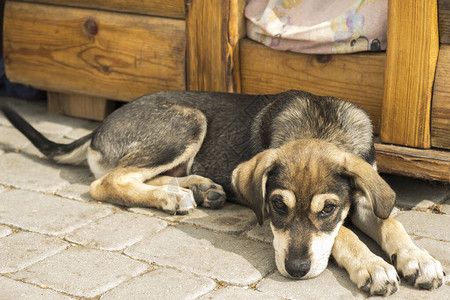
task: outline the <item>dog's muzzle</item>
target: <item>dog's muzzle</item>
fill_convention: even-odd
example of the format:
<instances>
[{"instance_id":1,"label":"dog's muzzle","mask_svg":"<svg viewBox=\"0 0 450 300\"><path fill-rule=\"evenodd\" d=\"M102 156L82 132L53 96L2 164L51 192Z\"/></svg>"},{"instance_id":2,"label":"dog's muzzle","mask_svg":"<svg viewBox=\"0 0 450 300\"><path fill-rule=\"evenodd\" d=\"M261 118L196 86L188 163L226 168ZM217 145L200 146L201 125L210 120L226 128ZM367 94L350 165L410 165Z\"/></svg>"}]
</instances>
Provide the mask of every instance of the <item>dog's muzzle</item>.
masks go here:
<instances>
[{"instance_id":1,"label":"dog's muzzle","mask_svg":"<svg viewBox=\"0 0 450 300\"><path fill-rule=\"evenodd\" d=\"M285 269L288 274L294 278L300 279L301 278L305 276L310 271L311 267L311 261L298 258L296 259L286 259L285 262Z\"/></svg>"}]
</instances>

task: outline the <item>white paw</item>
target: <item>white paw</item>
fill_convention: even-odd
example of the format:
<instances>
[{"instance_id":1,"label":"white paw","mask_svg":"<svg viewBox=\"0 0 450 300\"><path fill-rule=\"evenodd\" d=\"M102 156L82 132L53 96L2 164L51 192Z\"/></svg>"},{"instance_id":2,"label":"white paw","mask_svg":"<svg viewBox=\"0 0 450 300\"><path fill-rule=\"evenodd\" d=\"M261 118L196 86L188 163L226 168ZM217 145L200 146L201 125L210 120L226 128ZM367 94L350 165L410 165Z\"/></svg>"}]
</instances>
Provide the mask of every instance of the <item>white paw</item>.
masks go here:
<instances>
[{"instance_id":1,"label":"white paw","mask_svg":"<svg viewBox=\"0 0 450 300\"><path fill-rule=\"evenodd\" d=\"M350 279L361 289L368 292L372 295L388 296L394 293L398 290L399 282L399 278L395 269L392 265L386 262L380 257L373 255L373 256L359 263L360 265L352 275L350 272Z\"/></svg>"},{"instance_id":2,"label":"white paw","mask_svg":"<svg viewBox=\"0 0 450 300\"><path fill-rule=\"evenodd\" d=\"M191 190L171 185L167 185L162 188L166 195L166 201L163 201L161 208L166 212L170 214L178 214L182 215L187 214L191 211L196 208L197 205Z\"/></svg>"},{"instance_id":3,"label":"white paw","mask_svg":"<svg viewBox=\"0 0 450 300\"><path fill-rule=\"evenodd\" d=\"M443 283L444 273L440 262L435 259L425 250L416 247L414 248L400 250L397 254L392 255L391 259L398 272L406 279L408 283L418 288L430 290L431 289L440 287Z\"/></svg>"}]
</instances>

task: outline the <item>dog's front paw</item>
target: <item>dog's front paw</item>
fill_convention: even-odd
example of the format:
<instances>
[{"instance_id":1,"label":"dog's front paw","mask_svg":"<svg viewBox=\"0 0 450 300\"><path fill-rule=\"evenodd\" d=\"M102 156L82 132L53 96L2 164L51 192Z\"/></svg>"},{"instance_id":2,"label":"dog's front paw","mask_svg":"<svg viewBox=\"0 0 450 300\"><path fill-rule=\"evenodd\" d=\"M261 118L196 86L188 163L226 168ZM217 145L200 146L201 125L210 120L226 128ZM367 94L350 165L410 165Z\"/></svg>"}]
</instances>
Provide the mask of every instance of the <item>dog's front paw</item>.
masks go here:
<instances>
[{"instance_id":1,"label":"dog's front paw","mask_svg":"<svg viewBox=\"0 0 450 300\"><path fill-rule=\"evenodd\" d=\"M440 287L443 283L444 276L445 276L440 262L435 259L425 250L420 249L416 247L417 248L401 249L397 254L393 254L391 257L392 262L398 271L400 275L404 277L408 283L418 288L430 290L431 289Z\"/></svg>"},{"instance_id":2,"label":"dog's front paw","mask_svg":"<svg viewBox=\"0 0 450 300\"><path fill-rule=\"evenodd\" d=\"M197 205L191 190L179 187L180 186L173 186L169 185L164 187L165 199L161 200L161 209L169 214L176 214L183 215L187 214L191 211L196 208Z\"/></svg>"},{"instance_id":3,"label":"dog's front paw","mask_svg":"<svg viewBox=\"0 0 450 300\"><path fill-rule=\"evenodd\" d=\"M388 296L394 293L398 290L399 282L399 278L394 267L379 257L374 255L374 256L366 260L360 264L359 268L356 268L354 274L350 273L350 279L362 290L368 292L372 295Z\"/></svg>"}]
</instances>

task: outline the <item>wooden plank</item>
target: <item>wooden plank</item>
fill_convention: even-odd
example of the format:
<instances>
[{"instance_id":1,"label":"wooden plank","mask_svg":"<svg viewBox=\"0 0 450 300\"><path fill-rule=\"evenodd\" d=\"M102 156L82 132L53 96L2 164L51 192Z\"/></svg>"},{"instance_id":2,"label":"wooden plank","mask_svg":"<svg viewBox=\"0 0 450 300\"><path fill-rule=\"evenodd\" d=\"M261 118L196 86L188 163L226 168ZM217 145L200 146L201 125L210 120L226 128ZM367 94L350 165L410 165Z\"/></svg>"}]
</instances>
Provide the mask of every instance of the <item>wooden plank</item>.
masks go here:
<instances>
[{"instance_id":1,"label":"wooden plank","mask_svg":"<svg viewBox=\"0 0 450 300\"><path fill-rule=\"evenodd\" d=\"M440 0L438 1L439 7L439 11L438 9L439 17L439 33L440 41L441 43L450 44L450 0Z\"/></svg>"},{"instance_id":2,"label":"wooden plank","mask_svg":"<svg viewBox=\"0 0 450 300\"><path fill-rule=\"evenodd\" d=\"M433 83L439 46L437 14L437 0L413 0L409 1L397 0L390 0L388 7L388 42L384 93L380 136L382 142L422 148L427 148L431 147L430 138L430 109Z\"/></svg>"},{"instance_id":3,"label":"wooden plank","mask_svg":"<svg viewBox=\"0 0 450 300\"><path fill-rule=\"evenodd\" d=\"M433 97L431 119L431 143L433 147L450 149L450 80L449 82L450 74L450 45L441 45L436 71L436 76L433 93Z\"/></svg>"},{"instance_id":4,"label":"wooden plank","mask_svg":"<svg viewBox=\"0 0 450 300\"><path fill-rule=\"evenodd\" d=\"M243 11L245 4L245 0L187 0L186 5L187 51L187 85L189 90L236 92L240 92L239 66L237 57L239 40L245 34L244 27Z\"/></svg>"},{"instance_id":5,"label":"wooden plank","mask_svg":"<svg viewBox=\"0 0 450 300\"><path fill-rule=\"evenodd\" d=\"M230 52L233 63L228 67L232 67L232 78L229 80L233 83L233 87L228 91L239 93L242 91L241 85L240 56L240 42L246 35L246 21L244 13L245 7L248 0L231 0L230 9L230 13L228 21L228 26L229 30L228 37L229 41L228 52Z\"/></svg>"},{"instance_id":6,"label":"wooden plank","mask_svg":"<svg viewBox=\"0 0 450 300\"><path fill-rule=\"evenodd\" d=\"M143 94L163 90L185 90L185 21L179 20L142 16L92 10L8 1L5 8L4 49L6 74L11 81L23 83L47 90L89 95L118 100L130 100Z\"/></svg>"},{"instance_id":7,"label":"wooden plank","mask_svg":"<svg viewBox=\"0 0 450 300\"><path fill-rule=\"evenodd\" d=\"M185 5L184 0L128 0L126 1L120 0L46 0L25 0L23 1L45 4L52 4L64 6L72 6L105 10L117 11L157 16L177 18L185 19Z\"/></svg>"},{"instance_id":8,"label":"wooden plank","mask_svg":"<svg viewBox=\"0 0 450 300\"><path fill-rule=\"evenodd\" d=\"M5 2L6 1L2 0L0 2L0 38L2 37L3 29L4 11ZM0 57L3 57L3 47L0 47ZM0 44L2 44L2 41L0 41Z\"/></svg>"},{"instance_id":9,"label":"wooden plank","mask_svg":"<svg viewBox=\"0 0 450 300\"><path fill-rule=\"evenodd\" d=\"M60 114L100 121L114 111L115 107L115 102L103 98L78 94L67 94L55 92L47 92L47 103L48 111L55 114Z\"/></svg>"},{"instance_id":10,"label":"wooden plank","mask_svg":"<svg viewBox=\"0 0 450 300\"><path fill-rule=\"evenodd\" d=\"M345 55L314 55L276 51L250 40L242 40L240 47L242 92L252 94L272 94L291 89L298 89L321 95L327 95L339 97L358 104L369 113L376 128L379 128L384 81L385 53L365 53Z\"/></svg>"},{"instance_id":11,"label":"wooden plank","mask_svg":"<svg viewBox=\"0 0 450 300\"><path fill-rule=\"evenodd\" d=\"M431 180L437 180L445 182L450 182L450 152L446 151L415 149L406 147L382 144L376 143L375 145L378 170L382 173L391 173Z\"/></svg>"}]
</instances>

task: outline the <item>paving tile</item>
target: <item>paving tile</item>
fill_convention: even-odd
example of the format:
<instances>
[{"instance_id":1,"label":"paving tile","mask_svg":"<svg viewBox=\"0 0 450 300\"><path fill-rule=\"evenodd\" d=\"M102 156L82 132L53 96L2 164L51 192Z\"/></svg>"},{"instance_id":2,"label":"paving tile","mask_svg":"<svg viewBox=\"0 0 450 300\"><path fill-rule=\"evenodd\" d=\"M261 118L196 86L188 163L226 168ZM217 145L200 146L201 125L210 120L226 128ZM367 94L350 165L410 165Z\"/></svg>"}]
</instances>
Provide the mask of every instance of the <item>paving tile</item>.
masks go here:
<instances>
[{"instance_id":1,"label":"paving tile","mask_svg":"<svg viewBox=\"0 0 450 300\"><path fill-rule=\"evenodd\" d=\"M20 152L23 153L43 159L48 160L44 154L43 154L30 142L28 145L20 149ZM68 144L69 143L73 141L59 136L58 136L46 134L45 136L52 141L58 143Z\"/></svg>"},{"instance_id":2,"label":"paving tile","mask_svg":"<svg viewBox=\"0 0 450 300\"><path fill-rule=\"evenodd\" d=\"M176 215L172 216L158 210L150 208L138 207L131 207L127 209L129 210L128 211L135 213L142 214L148 216L152 216L150 217L156 216L167 221L176 221L177 216Z\"/></svg>"},{"instance_id":3,"label":"paving tile","mask_svg":"<svg viewBox=\"0 0 450 300\"><path fill-rule=\"evenodd\" d=\"M147 270L148 266L144 263L129 258L121 254L86 248L78 247L74 247L63 251L46 259L36 263L12 275L13 279L20 280L38 285L44 285L54 290L81 297L95 297L138 275Z\"/></svg>"},{"instance_id":4,"label":"paving tile","mask_svg":"<svg viewBox=\"0 0 450 300\"><path fill-rule=\"evenodd\" d=\"M96 201L91 197L90 192L90 184L80 183L75 183L64 187L56 191L55 194L63 197L76 200L89 202ZM92 175L92 177L92 182L94 179Z\"/></svg>"},{"instance_id":5,"label":"paving tile","mask_svg":"<svg viewBox=\"0 0 450 300\"><path fill-rule=\"evenodd\" d=\"M265 221L262 226L258 225L256 225L251 229L249 231L245 232L245 236L249 237L249 238L268 243L272 243L274 238L273 235L272 231L270 227L270 223L269 221Z\"/></svg>"},{"instance_id":6,"label":"paving tile","mask_svg":"<svg viewBox=\"0 0 450 300\"><path fill-rule=\"evenodd\" d=\"M130 256L163 266L168 266L213 278L233 284L246 285L259 280L269 272L275 268L273 247L268 244L228 235L186 225L181 225L176 227L169 227L139 242L127 249L125 253Z\"/></svg>"},{"instance_id":7,"label":"paving tile","mask_svg":"<svg viewBox=\"0 0 450 300\"><path fill-rule=\"evenodd\" d=\"M406 230L409 234L414 234L420 236L428 237L445 241L450 242L450 216L417 211L407 211L396 216L396 219L400 221L404 226Z\"/></svg>"},{"instance_id":8,"label":"paving tile","mask_svg":"<svg viewBox=\"0 0 450 300\"><path fill-rule=\"evenodd\" d=\"M22 232L7 236L7 237L0 239L0 259L0 273L6 273L15 272L45 258L55 254L65 249L69 244L57 238L42 235L40 234L28 232Z\"/></svg>"},{"instance_id":9,"label":"paving tile","mask_svg":"<svg viewBox=\"0 0 450 300\"><path fill-rule=\"evenodd\" d=\"M390 214L390 217L394 217L400 213L401 213L402 209L401 211L401 208L394 206Z\"/></svg>"},{"instance_id":10,"label":"paving tile","mask_svg":"<svg viewBox=\"0 0 450 300\"><path fill-rule=\"evenodd\" d=\"M450 186L437 182L433 182L400 176L390 175L383 175L383 177L389 184L397 194L396 205L405 208L411 209L423 200L428 200L435 203L439 203L450 194Z\"/></svg>"},{"instance_id":11,"label":"paving tile","mask_svg":"<svg viewBox=\"0 0 450 300\"><path fill-rule=\"evenodd\" d=\"M240 233L254 226L257 222L254 212L250 209L241 205L228 203L220 209L215 209L199 208L190 213L190 214L181 220L182 223L191 224L212 230L233 233Z\"/></svg>"},{"instance_id":12,"label":"paving tile","mask_svg":"<svg viewBox=\"0 0 450 300\"><path fill-rule=\"evenodd\" d=\"M17 281L4 277L0 277L0 299L5 300L64 300L75 299L68 296L63 295L56 292L48 289L44 289L25 283Z\"/></svg>"},{"instance_id":13,"label":"paving tile","mask_svg":"<svg viewBox=\"0 0 450 300\"><path fill-rule=\"evenodd\" d=\"M84 203L55 196L20 190L12 190L0 194L0 223L11 225L24 229L45 234L55 235L59 235L67 233L98 219L106 216L111 213L111 209L94 203Z\"/></svg>"},{"instance_id":14,"label":"paving tile","mask_svg":"<svg viewBox=\"0 0 450 300\"><path fill-rule=\"evenodd\" d=\"M329 265L322 274L314 278L305 280L294 280L283 277L278 271L264 279L257 285L257 289L271 295L284 297L290 299L360 299L364 299L367 295L363 292L359 291L355 285L350 281L349 276L345 269L338 267L334 262L330 262Z\"/></svg>"},{"instance_id":15,"label":"paving tile","mask_svg":"<svg viewBox=\"0 0 450 300\"><path fill-rule=\"evenodd\" d=\"M74 129L69 125L61 124L60 122L56 122L48 121L47 118L44 119L35 123L32 125L36 128L35 129L42 133L52 134L57 135L63 136L68 133Z\"/></svg>"},{"instance_id":16,"label":"paving tile","mask_svg":"<svg viewBox=\"0 0 450 300\"><path fill-rule=\"evenodd\" d=\"M39 120L42 115L46 113L46 101L34 102L26 101L18 99L7 97L1 97L1 100L4 101L18 112L25 118L29 121L34 121ZM0 113L0 125L5 126L12 126L10 123L2 113Z\"/></svg>"},{"instance_id":17,"label":"paving tile","mask_svg":"<svg viewBox=\"0 0 450 300\"><path fill-rule=\"evenodd\" d=\"M91 223L72 232L67 235L66 239L72 242L104 250L121 250L136 243L145 237L161 230L167 226L167 223L158 219L130 213L117 213Z\"/></svg>"},{"instance_id":18,"label":"paving tile","mask_svg":"<svg viewBox=\"0 0 450 300\"><path fill-rule=\"evenodd\" d=\"M7 99L8 104L14 109L35 128L42 133L46 133L62 135L71 131L75 128L88 126L92 122L90 121L71 117L52 114L48 113L46 107L45 102L34 103L12 99ZM12 126L2 113L0 116L0 125L11 127Z\"/></svg>"},{"instance_id":19,"label":"paving tile","mask_svg":"<svg viewBox=\"0 0 450 300\"><path fill-rule=\"evenodd\" d=\"M91 123L87 123L82 127L77 128L73 129L67 133L66 132L65 137L74 140L76 140L85 136L89 134L97 128L98 128L101 123L99 122L89 122Z\"/></svg>"},{"instance_id":20,"label":"paving tile","mask_svg":"<svg viewBox=\"0 0 450 300\"><path fill-rule=\"evenodd\" d=\"M216 283L211 279L172 269L158 269L134 278L127 282L120 285L100 298L101 300L116 299L125 299L129 300L134 299L138 300L143 299L194 299L210 291L215 288Z\"/></svg>"},{"instance_id":21,"label":"paving tile","mask_svg":"<svg viewBox=\"0 0 450 300\"><path fill-rule=\"evenodd\" d=\"M442 212L448 215L450 215L450 194L449 197L442 203L441 210Z\"/></svg>"},{"instance_id":22,"label":"paving tile","mask_svg":"<svg viewBox=\"0 0 450 300\"><path fill-rule=\"evenodd\" d=\"M43 133L58 134L62 134L70 132L74 129L81 128L91 128L93 122L88 120L72 117L53 114L47 112L46 102L34 103L14 99L5 101L35 128ZM11 127L12 126L9 121L5 118L3 114L0 114L0 125Z\"/></svg>"},{"instance_id":23,"label":"paving tile","mask_svg":"<svg viewBox=\"0 0 450 300\"><path fill-rule=\"evenodd\" d=\"M42 103L38 103L33 107L28 104L22 105L19 104L19 107L14 108L29 122L39 130L45 133L49 133L58 132L64 127L68 127L70 129L66 134L69 138L77 132L78 130L85 129L92 131L94 129L98 127L99 122L88 120L81 118L74 117L63 115L59 115L48 112L46 102Z\"/></svg>"},{"instance_id":24,"label":"paving tile","mask_svg":"<svg viewBox=\"0 0 450 300\"><path fill-rule=\"evenodd\" d=\"M0 148L9 151L20 151L24 153L28 154L42 158L46 157L21 133L16 129L12 127L0 126ZM59 135L49 134L44 135L51 140L58 143L69 143L73 141L63 137Z\"/></svg>"},{"instance_id":25,"label":"paving tile","mask_svg":"<svg viewBox=\"0 0 450 300\"><path fill-rule=\"evenodd\" d=\"M286 299L281 297L272 295L255 290L236 287L226 287L214 291L204 296L199 298L199 300L218 300L225 299L242 300L246 300L250 299L255 300L279 300Z\"/></svg>"},{"instance_id":26,"label":"paving tile","mask_svg":"<svg viewBox=\"0 0 450 300\"><path fill-rule=\"evenodd\" d=\"M42 133L55 134L63 136L69 136L75 129L84 128L92 128L92 121L87 120L80 118L58 115L47 113L40 116L36 121L32 120L32 123L35 128Z\"/></svg>"},{"instance_id":27,"label":"paving tile","mask_svg":"<svg viewBox=\"0 0 450 300\"><path fill-rule=\"evenodd\" d=\"M425 212L439 214L444 214L448 215L450 212L450 206L446 201L442 203L435 203L431 201L427 200L423 200L412 209L412 210Z\"/></svg>"},{"instance_id":28,"label":"paving tile","mask_svg":"<svg viewBox=\"0 0 450 300\"><path fill-rule=\"evenodd\" d=\"M52 193L72 183L78 182L90 174L89 170L86 168L71 166L66 166L58 165L47 160L30 157L21 154L13 153L9 153L0 156L0 170L3 170L0 174L0 184L8 185L18 188L32 190L41 192Z\"/></svg>"},{"instance_id":29,"label":"paving tile","mask_svg":"<svg viewBox=\"0 0 450 300\"><path fill-rule=\"evenodd\" d=\"M4 237L12 233L12 232L11 228L10 228L6 226L0 225L0 238L3 237Z\"/></svg>"},{"instance_id":30,"label":"paving tile","mask_svg":"<svg viewBox=\"0 0 450 300\"><path fill-rule=\"evenodd\" d=\"M416 236L412 236L412 239L417 246L421 248L425 249L435 258L440 262L446 271L446 273L450 275L450 243L437 240L423 237Z\"/></svg>"},{"instance_id":31,"label":"paving tile","mask_svg":"<svg viewBox=\"0 0 450 300\"><path fill-rule=\"evenodd\" d=\"M432 205L437 205L433 202L428 200L424 200L420 202L415 206L411 209L414 210L419 211L430 212L430 207L434 206Z\"/></svg>"},{"instance_id":32,"label":"paving tile","mask_svg":"<svg viewBox=\"0 0 450 300\"><path fill-rule=\"evenodd\" d=\"M407 284L404 279L400 284L400 286L397 292L387 298L383 297L370 297L369 300L379 300L383 299L396 300L406 300L404 299L411 300L438 300L449 299L450 292L450 288L449 284L441 286L442 287L430 291L426 290L417 289Z\"/></svg>"},{"instance_id":33,"label":"paving tile","mask_svg":"<svg viewBox=\"0 0 450 300\"><path fill-rule=\"evenodd\" d=\"M211 209L199 207L186 215L170 215L160 210L149 208L143 208L137 207L129 209L130 211L151 216L155 216L164 220L174 222L179 222L187 224L191 224L208 229L230 233L240 233L250 228L256 224L256 218L252 210L243 206L231 203L226 203L226 205L219 209Z\"/></svg>"},{"instance_id":34,"label":"paving tile","mask_svg":"<svg viewBox=\"0 0 450 300\"><path fill-rule=\"evenodd\" d=\"M11 151L18 151L24 148L29 145L31 145L31 142L23 135L17 130L13 128L9 127L0 126L0 147L3 149Z\"/></svg>"}]
</instances>

